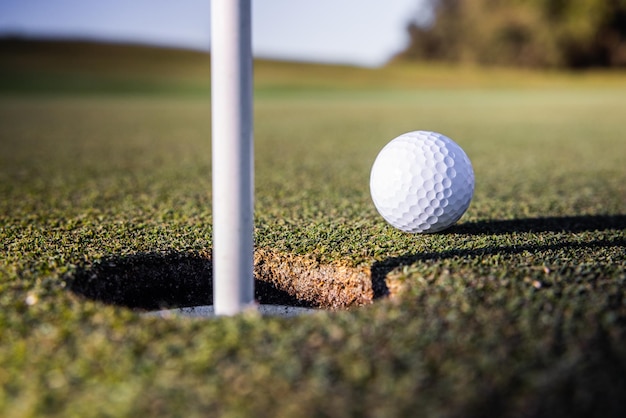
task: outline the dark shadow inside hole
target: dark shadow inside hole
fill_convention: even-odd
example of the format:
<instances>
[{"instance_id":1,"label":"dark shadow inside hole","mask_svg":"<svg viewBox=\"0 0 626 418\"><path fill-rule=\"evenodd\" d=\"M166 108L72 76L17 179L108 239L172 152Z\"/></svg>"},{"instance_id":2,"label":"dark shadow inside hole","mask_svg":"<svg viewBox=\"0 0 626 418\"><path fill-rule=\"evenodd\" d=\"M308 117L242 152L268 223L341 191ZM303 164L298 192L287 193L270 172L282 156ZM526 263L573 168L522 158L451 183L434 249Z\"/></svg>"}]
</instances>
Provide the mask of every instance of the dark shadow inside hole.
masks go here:
<instances>
[{"instance_id":1,"label":"dark shadow inside hole","mask_svg":"<svg viewBox=\"0 0 626 418\"><path fill-rule=\"evenodd\" d=\"M75 271L66 277L67 286L74 294L105 303L143 310L154 310L209 305L213 304L212 263L209 257L198 254L173 252L164 254L158 253L143 253L127 256L112 256L104 258L95 263L78 267ZM298 307L315 307L315 305L297 298L269 283L255 279L255 298L258 303L282 305Z\"/></svg>"}]
</instances>

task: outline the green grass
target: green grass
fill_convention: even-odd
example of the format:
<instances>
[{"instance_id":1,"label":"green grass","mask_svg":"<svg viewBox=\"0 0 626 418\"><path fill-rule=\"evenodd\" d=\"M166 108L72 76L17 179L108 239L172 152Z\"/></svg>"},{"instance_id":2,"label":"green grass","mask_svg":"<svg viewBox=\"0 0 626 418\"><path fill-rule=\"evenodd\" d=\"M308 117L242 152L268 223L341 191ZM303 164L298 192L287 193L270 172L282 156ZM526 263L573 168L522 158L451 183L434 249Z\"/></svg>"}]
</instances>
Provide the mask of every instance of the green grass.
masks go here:
<instances>
[{"instance_id":1,"label":"green grass","mask_svg":"<svg viewBox=\"0 0 626 418\"><path fill-rule=\"evenodd\" d=\"M393 67L377 70L260 62L255 105L256 175L255 245L281 253L303 255L322 263L338 262L371 268L373 280L392 279L397 296L363 307L296 318L261 318L253 314L207 321L163 320L143 316L126 306L103 303L72 291L76 278L91 274L117 292L134 291L133 272L140 271L144 285L180 284L168 304L186 304L185 290L202 293L203 255L211 248L210 173L210 107L204 57L176 66L176 54L160 59L172 68L150 75L152 85L136 83L136 71L146 71L136 51L101 73L85 66L76 73L48 61L39 69L45 91L28 87L28 76L11 53L3 54L5 77L0 86L0 395L0 416L459 416L621 416L626 405L626 135L626 76L617 74L528 74L507 70L494 70ZM476 173L476 192L469 210L456 226L442 234L410 235L393 230L379 216L369 199L368 172L377 153L393 137L414 129L438 130L456 140L470 156ZM108 88L115 73L122 84L136 86L128 90ZM86 87L70 83L77 73L90 81ZM74 58L90 62L84 50ZM96 275L113 270L119 277Z\"/></svg>"}]
</instances>

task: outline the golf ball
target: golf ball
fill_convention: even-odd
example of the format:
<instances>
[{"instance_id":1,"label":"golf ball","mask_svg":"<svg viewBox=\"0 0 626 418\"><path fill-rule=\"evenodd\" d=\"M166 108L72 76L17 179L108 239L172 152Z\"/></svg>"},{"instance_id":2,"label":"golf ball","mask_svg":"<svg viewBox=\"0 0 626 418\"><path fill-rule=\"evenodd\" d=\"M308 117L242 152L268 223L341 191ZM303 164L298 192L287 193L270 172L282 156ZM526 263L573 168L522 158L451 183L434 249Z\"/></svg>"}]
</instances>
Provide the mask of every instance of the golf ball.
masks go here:
<instances>
[{"instance_id":1,"label":"golf ball","mask_svg":"<svg viewBox=\"0 0 626 418\"><path fill-rule=\"evenodd\" d=\"M372 199L378 211L387 222L400 230L412 233L437 232L446 229L460 219L467 209L473 196L474 186L474 174L471 162L462 148L449 138L441 134L427 131L414 131L399 136L388 143L379 153L372 167L370 179L370 190Z\"/></svg>"}]
</instances>

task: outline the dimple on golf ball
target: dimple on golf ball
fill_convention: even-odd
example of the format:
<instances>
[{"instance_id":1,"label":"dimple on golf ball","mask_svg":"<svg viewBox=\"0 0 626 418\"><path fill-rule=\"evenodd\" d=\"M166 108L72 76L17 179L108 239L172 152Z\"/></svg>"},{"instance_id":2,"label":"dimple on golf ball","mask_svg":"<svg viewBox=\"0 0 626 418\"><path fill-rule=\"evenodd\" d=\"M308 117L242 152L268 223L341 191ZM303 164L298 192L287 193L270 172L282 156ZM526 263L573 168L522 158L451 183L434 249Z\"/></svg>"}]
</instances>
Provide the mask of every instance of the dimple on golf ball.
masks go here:
<instances>
[{"instance_id":1,"label":"dimple on golf ball","mask_svg":"<svg viewBox=\"0 0 626 418\"><path fill-rule=\"evenodd\" d=\"M474 172L470 161L463 149L448 137L438 133L426 131L414 131L399 136L388 143L379 153L372 167L370 178L370 190L372 199L378 211L389 224L403 231L412 233L439 232L449 227L459 220L468 208L473 196L474 186Z\"/></svg>"}]
</instances>

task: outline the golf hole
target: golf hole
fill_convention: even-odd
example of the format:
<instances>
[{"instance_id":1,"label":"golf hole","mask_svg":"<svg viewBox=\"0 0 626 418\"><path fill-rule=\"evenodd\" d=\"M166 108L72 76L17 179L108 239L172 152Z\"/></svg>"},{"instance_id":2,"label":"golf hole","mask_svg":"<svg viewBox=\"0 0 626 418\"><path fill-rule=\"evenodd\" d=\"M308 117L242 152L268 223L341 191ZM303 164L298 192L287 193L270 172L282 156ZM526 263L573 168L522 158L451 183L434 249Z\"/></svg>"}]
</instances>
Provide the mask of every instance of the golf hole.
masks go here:
<instances>
[{"instance_id":1,"label":"golf hole","mask_svg":"<svg viewBox=\"0 0 626 418\"><path fill-rule=\"evenodd\" d=\"M125 307L161 317L183 316L196 317L213 317L213 289L211 252L193 252L142 253L122 256L109 256L90 264L77 267L73 273L67 277L68 288L76 295L100 302ZM377 298L386 295L388 291L384 279L374 279L369 267L353 267L343 263L321 264L311 257L278 253L271 250L257 249L254 256L255 306L251 307L263 315L292 316L324 310L340 310L370 304Z\"/></svg>"}]
</instances>

